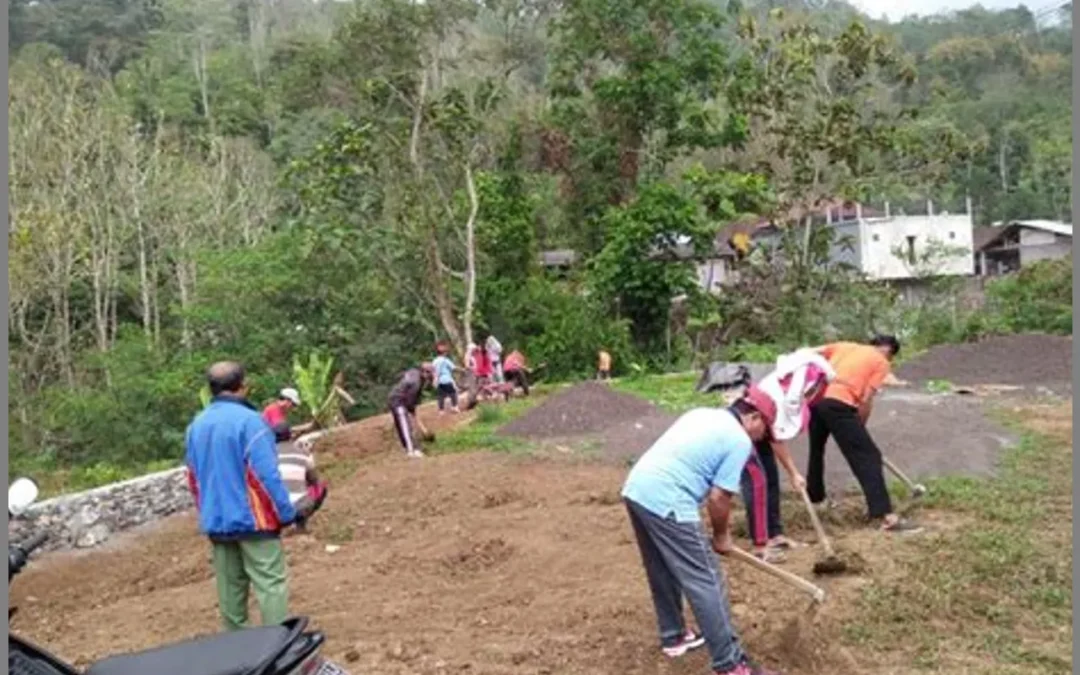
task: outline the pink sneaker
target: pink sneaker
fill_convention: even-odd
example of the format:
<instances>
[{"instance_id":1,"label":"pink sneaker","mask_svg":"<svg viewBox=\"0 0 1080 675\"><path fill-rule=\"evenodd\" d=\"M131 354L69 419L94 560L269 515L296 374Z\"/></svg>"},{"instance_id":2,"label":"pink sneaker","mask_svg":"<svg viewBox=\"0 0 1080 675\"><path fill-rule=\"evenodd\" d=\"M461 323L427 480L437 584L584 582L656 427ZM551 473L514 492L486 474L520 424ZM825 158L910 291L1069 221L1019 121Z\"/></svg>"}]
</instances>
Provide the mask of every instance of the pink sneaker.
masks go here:
<instances>
[{"instance_id":1,"label":"pink sneaker","mask_svg":"<svg viewBox=\"0 0 1080 675\"><path fill-rule=\"evenodd\" d=\"M693 631L687 631L685 635L675 645L662 647L663 654L671 658L677 658L694 649L697 649L705 644L705 640L703 636Z\"/></svg>"}]
</instances>

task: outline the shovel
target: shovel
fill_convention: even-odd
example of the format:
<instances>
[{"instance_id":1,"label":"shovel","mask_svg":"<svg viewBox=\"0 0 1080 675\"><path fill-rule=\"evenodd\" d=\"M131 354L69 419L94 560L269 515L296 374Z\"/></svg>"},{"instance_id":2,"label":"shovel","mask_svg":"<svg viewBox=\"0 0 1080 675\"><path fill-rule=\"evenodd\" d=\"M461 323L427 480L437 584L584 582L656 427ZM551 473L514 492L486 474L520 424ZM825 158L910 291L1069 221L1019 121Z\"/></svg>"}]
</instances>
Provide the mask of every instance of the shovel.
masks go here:
<instances>
[{"instance_id":1,"label":"shovel","mask_svg":"<svg viewBox=\"0 0 1080 675\"><path fill-rule=\"evenodd\" d=\"M825 591L821 588L798 576L764 561L751 554L733 546L726 556L734 558L752 566L809 595L819 604L825 601Z\"/></svg>"},{"instance_id":2,"label":"shovel","mask_svg":"<svg viewBox=\"0 0 1080 675\"><path fill-rule=\"evenodd\" d=\"M819 540L825 550L825 556L814 563L813 572L820 575L839 574L847 571L847 564L836 555L829 538L826 534L822 525L805 489L800 489L799 492L802 497Z\"/></svg>"},{"instance_id":3,"label":"shovel","mask_svg":"<svg viewBox=\"0 0 1080 675\"><path fill-rule=\"evenodd\" d=\"M926 494L927 489L924 485L915 483L906 475L893 463L886 457L882 454L882 461L887 468L898 478L902 481L911 492L914 498L919 498Z\"/></svg>"}]
</instances>

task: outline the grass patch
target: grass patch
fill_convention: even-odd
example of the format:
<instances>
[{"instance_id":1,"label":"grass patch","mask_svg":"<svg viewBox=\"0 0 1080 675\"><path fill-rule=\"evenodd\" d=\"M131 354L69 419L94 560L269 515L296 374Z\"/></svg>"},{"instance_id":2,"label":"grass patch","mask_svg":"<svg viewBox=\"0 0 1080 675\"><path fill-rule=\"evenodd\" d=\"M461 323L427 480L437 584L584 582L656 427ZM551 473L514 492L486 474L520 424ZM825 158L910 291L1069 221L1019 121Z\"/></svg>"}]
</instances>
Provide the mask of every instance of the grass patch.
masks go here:
<instances>
[{"instance_id":1,"label":"grass patch","mask_svg":"<svg viewBox=\"0 0 1080 675\"><path fill-rule=\"evenodd\" d=\"M650 376L624 379L611 383L615 390L644 398L665 411L678 414L696 407L721 405L722 398L717 394L700 394L695 391L695 386L700 375L695 373L661 376Z\"/></svg>"},{"instance_id":2,"label":"grass patch","mask_svg":"<svg viewBox=\"0 0 1080 675\"><path fill-rule=\"evenodd\" d=\"M39 501L64 494L75 493L157 472L179 467L181 463L176 460L159 460L131 465L118 465L106 462L98 462L91 465L61 468L49 463L30 461L18 462L11 467L10 474L12 478L23 476L33 479L38 485L40 492Z\"/></svg>"},{"instance_id":3,"label":"grass patch","mask_svg":"<svg viewBox=\"0 0 1080 675\"><path fill-rule=\"evenodd\" d=\"M956 478L930 480L926 507L964 515L969 524L942 534L913 538L903 556L900 575L868 585L859 597L854 616L846 623L844 638L849 643L911 664L920 669L947 672L1022 672L1059 673L1072 672L1071 426L1060 423L1072 412L1066 407L1034 409L1024 416L1020 444L1006 455L998 477L985 481Z\"/></svg>"},{"instance_id":4,"label":"grass patch","mask_svg":"<svg viewBox=\"0 0 1080 675\"><path fill-rule=\"evenodd\" d=\"M538 404L542 399L543 389L539 392L534 391L533 395L525 398L514 398L504 403L481 403L472 422L437 434L436 442L427 445L431 454L447 454L480 450L503 452L526 452L532 449L532 445L521 439L500 436L496 433L501 427Z\"/></svg>"}]
</instances>

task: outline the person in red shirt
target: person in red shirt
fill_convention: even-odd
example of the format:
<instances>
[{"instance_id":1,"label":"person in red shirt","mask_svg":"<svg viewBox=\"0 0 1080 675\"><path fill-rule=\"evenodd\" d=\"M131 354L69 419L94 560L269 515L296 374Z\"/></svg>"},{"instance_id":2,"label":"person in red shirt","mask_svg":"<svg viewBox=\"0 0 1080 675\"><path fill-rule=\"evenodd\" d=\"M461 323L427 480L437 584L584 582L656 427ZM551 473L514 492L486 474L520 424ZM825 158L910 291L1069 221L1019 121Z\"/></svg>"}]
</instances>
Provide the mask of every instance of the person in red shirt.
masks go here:
<instances>
[{"instance_id":1,"label":"person in red shirt","mask_svg":"<svg viewBox=\"0 0 1080 675\"><path fill-rule=\"evenodd\" d=\"M288 423L288 414L302 403L299 394L295 388L285 388L280 391L277 399L265 407L262 412L262 417L273 430L279 439L283 437L287 439L291 437L291 430Z\"/></svg>"},{"instance_id":2,"label":"person in red shirt","mask_svg":"<svg viewBox=\"0 0 1080 675\"><path fill-rule=\"evenodd\" d=\"M486 350L481 346L474 346L472 362L474 374L478 381L482 383L490 380L493 374L493 369L491 361Z\"/></svg>"}]
</instances>

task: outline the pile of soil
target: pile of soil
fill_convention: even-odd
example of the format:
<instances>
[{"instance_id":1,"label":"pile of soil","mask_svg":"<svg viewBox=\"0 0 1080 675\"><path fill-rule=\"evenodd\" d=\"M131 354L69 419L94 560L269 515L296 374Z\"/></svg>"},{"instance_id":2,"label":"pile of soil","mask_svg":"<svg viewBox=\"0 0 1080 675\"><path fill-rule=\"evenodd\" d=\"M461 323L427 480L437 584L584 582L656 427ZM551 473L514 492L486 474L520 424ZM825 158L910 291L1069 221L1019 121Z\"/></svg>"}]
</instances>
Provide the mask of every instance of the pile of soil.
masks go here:
<instances>
[{"instance_id":1,"label":"pile of soil","mask_svg":"<svg viewBox=\"0 0 1080 675\"><path fill-rule=\"evenodd\" d=\"M1041 386L1054 389L1071 382L1072 338L1039 334L1022 334L990 338L979 342L935 347L897 369L897 377L922 385L932 380L945 380L957 385L1009 385L1030 388Z\"/></svg>"},{"instance_id":2,"label":"pile of soil","mask_svg":"<svg viewBox=\"0 0 1080 675\"><path fill-rule=\"evenodd\" d=\"M612 391L607 385L596 382L586 382L569 388L552 396L522 416L501 428L498 434L533 439L557 439L601 433L621 423L650 416L658 412L657 408L646 401L637 397Z\"/></svg>"}]
</instances>

